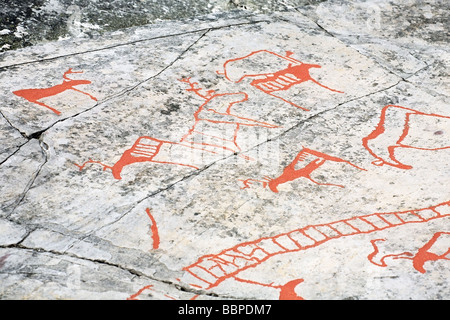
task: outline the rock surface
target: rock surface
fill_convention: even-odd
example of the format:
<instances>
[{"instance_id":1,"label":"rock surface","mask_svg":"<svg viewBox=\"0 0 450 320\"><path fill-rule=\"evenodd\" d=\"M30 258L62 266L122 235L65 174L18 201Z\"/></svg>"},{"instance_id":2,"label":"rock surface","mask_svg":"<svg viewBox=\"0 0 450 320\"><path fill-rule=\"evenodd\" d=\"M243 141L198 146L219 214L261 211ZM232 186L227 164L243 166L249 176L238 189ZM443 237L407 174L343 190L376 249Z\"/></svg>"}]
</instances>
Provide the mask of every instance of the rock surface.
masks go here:
<instances>
[{"instance_id":1,"label":"rock surface","mask_svg":"<svg viewBox=\"0 0 450 320\"><path fill-rule=\"evenodd\" d=\"M379 1L312 1L300 3L274 2L282 12L224 11L187 20L166 21L105 33L97 37L74 37L3 52L0 57L0 83L2 95L0 110L1 149L0 154L0 299L317 299L449 299L450 179L450 137L448 25L445 17L449 7L445 1Z\"/></svg>"},{"instance_id":2,"label":"rock surface","mask_svg":"<svg viewBox=\"0 0 450 320\"><path fill-rule=\"evenodd\" d=\"M211 0L207 1L179 0L116 0L110 1L88 0L29 0L13 1L7 0L0 9L1 18L0 23L0 52L35 45L39 43L64 39L85 39L102 37L109 32L131 27L140 26L167 20L176 20L194 18L202 15L228 13L238 10L254 13L269 13L274 11L285 10L306 4L319 3L325 0L287 0L283 1L273 0Z\"/></svg>"}]
</instances>

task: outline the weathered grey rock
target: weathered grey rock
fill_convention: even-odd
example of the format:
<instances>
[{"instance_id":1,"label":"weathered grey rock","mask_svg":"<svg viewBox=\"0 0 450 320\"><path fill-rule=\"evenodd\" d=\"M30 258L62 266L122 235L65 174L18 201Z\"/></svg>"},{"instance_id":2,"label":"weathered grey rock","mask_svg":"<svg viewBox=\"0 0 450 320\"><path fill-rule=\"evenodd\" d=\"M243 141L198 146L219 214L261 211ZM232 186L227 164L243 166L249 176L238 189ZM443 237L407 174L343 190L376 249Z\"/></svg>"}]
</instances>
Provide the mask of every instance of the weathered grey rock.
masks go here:
<instances>
[{"instance_id":1,"label":"weathered grey rock","mask_svg":"<svg viewBox=\"0 0 450 320\"><path fill-rule=\"evenodd\" d=\"M76 39L88 39L94 37L102 36L106 33L126 28L144 25L161 21L171 21L191 18L209 14L239 11L253 13L268 13L279 10L283 11L307 3L319 3L324 0L290 0L286 1L238 0L189 1L169 0L160 1L148 0L117 0L108 2L93 0L26 0L18 2L8 2L0 8L2 19L0 23L0 52L34 45L45 42L69 38Z\"/></svg>"},{"instance_id":2,"label":"weathered grey rock","mask_svg":"<svg viewBox=\"0 0 450 320\"><path fill-rule=\"evenodd\" d=\"M200 37L201 33L190 34L171 37L171 42L168 46L164 39L134 43L81 55L77 54L56 59L61 68L55 69L55 60L39 63L31 63L17 67L14 71L2 74L3 89L9 92L8 99L4 101L2 112L14 126L27 135L46 129L55 123L90 109L98 104L132 88L142 82L158 74L173 62L177 57ZM56 93L42 91L43 97L38 101L48 106L38 105L25 97L21 90L34 89L48 89L56 86ZM130 57L120 61L117 57ZM24 80L23 74L29 75ZM98 66L102 66L100 72ZM49 117L49 109L52 115Z\"/></svg>"},{"instance_id":3,"label":"weathered grey rock","mask_svg":"<svg viewBox=\"0 0 450 320\"><path fill-rule=\"evenodd\" d=\"M330 1L267 15L252 15L248 12L204 17L188 21L136 27L95 40L67 40L6 52L0 75L3 96L0 110L5 120L4 161L0 163L1 220L0 255L0 296L4 299L435 299L448 299L448 252L450 137L446 40L433 33L442 22L405 34L401 20L387 28L367 30L367 11L372 8L384 18L394 16L399 4L377 0L372 7L366 2ZM55 88L69 69L66 78L89 81L45 98L29 101L16 91L33 88ZM431 14L441 17L444 4L429 4ZM354 15L339 18L338 3ZM416 11L408 6L407 15L416 17ZM61 113L56 112L35 102L43 102Z\"/></svg>"},{"instance_id":4,"label":"weathered grey rock","mask_svg":"<svg viewBox=\"0 0 450 320\"><path fill-rule=\"evenodd\" d=\"M41 147L36 139L33 139L22 146L12 155L0 165L0 174L2 178L2 183L0 186L0 192L2 196L2 201L0 205L0 214L2 217L6 217L13 212L16 207L18 206L29 189L32 185L42 166L44 165L46 158Z\"/></svg>"},{"instance_id":5,"label":"weathered grey rock","mask_svg":"<svg viewBox=\"0 0 450 320\"><path fill-rule=\"evenodd\" d=\"M2 219L0 219L0 229L1 233L0 240L0 245L5 246L15 244L22 240L26 233L27 233L25 229L24 228L9 221ZM6 258L5 258L1 261L3 262Z\"/></svg>"},{"instance_id":6,"label":"weathered grey rock","mask_svg":"<svg viewBox=\"0 0 450 320\"><path fill-rule=\"evenodd\" d=\"M163 299L189 299L192 294L181 291L170 285L144 277L138 277L131 272L122 268L65 255L53 254L45 252L38 253L34 250L22 249L0 249L0 255L3 259L0 277L2 284L1 296L4 301L13 299L22 300L62 300L67 299L88 300ZM199 299L205 298L199 295Z\"/></svg>"},{"instance_id":7,"label":"weathered grey rock","mask_svg":"<svg viewBox=\"0 0 450 320\"><path fill-rule=\"evenodd\" d=\"M356 3L338 0L333 0L316 4L298 7L299 11L308 16L334 36L359 50L364 54L371 56L386 68L403 77L407 78L421 71L425 68L429 68L436 64L444 64L448 66L448 52L446 48L448 44L448 14L449 4L445 1L436 0L426 1L360 1ZM441 90L448 90L448 86L444 86ZM438 68L443 72L448 68Z\"/></svg>"},{"instance_id":8,"label":"weathered grey rock","mask_svg":"<svg viewBox=\"0 0 450 320\"><path fill-rule=\"evenodd\" d=\"M0 138L1 151L0 158L0 163L2 163L15 152L16 152L19 147L27 141L16 128L12 127L10 123L2 116L0 116L0 126L2 134Z\"/></svg>"},{"instance_id":9,"label":"weathered grey rock","mask_svg":"<svg viewBox=\"0 0 450 320\"><path fill-rule=\"evenodd\" d=\"M203 16L193 19L188 20L160 22L153 24L151 28L147 26L138 26L125 29L121 29L95 37L91 39L79 38L73 38L62 39L58 41L37 44L31 47L1 53L2 61L0 61L0 67L6 66L19 65L37 61L53 59L113 47L118 47L144 41L165 38L175 35L179 35L199 32L204 31L210 28L217 28L237 24L248 23L259 17L257 16L233 12L225 15L220 14ZM225 16L227 19L221 19Z\"/></svg>"}]
</instances>

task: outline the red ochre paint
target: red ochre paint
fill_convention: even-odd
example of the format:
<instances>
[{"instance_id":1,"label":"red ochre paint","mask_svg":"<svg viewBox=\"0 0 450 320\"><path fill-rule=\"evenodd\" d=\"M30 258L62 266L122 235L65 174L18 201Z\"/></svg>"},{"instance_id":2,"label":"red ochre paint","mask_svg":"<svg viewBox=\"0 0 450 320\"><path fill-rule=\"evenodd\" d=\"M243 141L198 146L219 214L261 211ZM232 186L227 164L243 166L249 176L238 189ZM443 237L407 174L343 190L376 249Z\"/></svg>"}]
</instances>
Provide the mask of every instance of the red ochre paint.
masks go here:
<instances>
[{"instance_id":1,"label":"red ochre paint","mask_svg":"<svg viewBox=\"0 0 450 320\"><path fill-rule=\"evenodd\" d=\"M253 179L241 180L244 184L243 189L249 188L252 182L260 182L264 187L268 186L271 191L278 193L278 186L285 183L301 178L305 178L318 185L333 186L344 188L344 186L330 183L321 183L313 179L311 175L315 170L319 168L327 161L333 161L348 164L360 170L366 170L355 165L346 160L307 148L303 148L289 165L285 167L282 174L276 178L265 177L265 180L255 180ZM312 160L302 167L298 169L295 168L299 163L306 162L306 157L313 156L313 160Z\"/></svg>"},{"instance_id":2,"label":"red ochre paint","mask_svg":"<svg viewBox=\"0 0 450 320\"><path fill-rule=\"evenodd\" d=\"M387 105L381 110L380 119L375 129L366 137L361 140L364 147L376 160L371 163L378 166L388 165L402 169L408 170L413 168L411 165L407 165L402 163L396 159L395 152L397 148L407 148L419 150L437 151L450 148L450 145L446 145L436 148L422 148L417 146L404 144L403 141L408 136L410 129L410 117L413 115L418 115L426 117L434 117L442 119L450 119L450 117L436 114L429 114L400 106L394 105ZM389 111L398 111L404 122L396 125L395 130L398 126L402 126L402 131L398 137L397 135L397 140L391 141L385 152L385 153L389 155L384 157L373 150L369 144L376 142L372 140L379 138L383 138L383 134L389 137L389 129L385 126ZM449 143L447 140L443 143Z\"/></svg>"},{"instance_id":3,"label":"red ochre paint","mask_svg":"<svg viewBox=\"0 0 450 320\"><path fill-rule=\"evenodd\" d=\"M303 280L305 279L297 279L290 281L287 283L283 285L275 285L272 283L268 284L260 282L234 277L234 279L240 282L246 283L249 284L258 285L264 287L268 287L273 288L279 290L279 300L304 300L304 298L299 296L295 291L297 285L305 281Z\"/></svg>"},{"instance_id":4,"label":"red ochre paint","mask_svg":"<svg viewBox=\"0 0 450 320\"><path fill-rule=\"evenodd\" d=\"M221 75L224 75L227 80L239 83L246 78L259 78L252 81L250 85L262 91L267 94L279 99L291 105L306 111L310 111L309 110L294 103L289 100L275 94L275 92L284 91L289 89L293 86L307 81L311 81L316 84L332 92L343 93L342 91L337 90L327 87L311 77L308 69L315 68L321 68L321 66L316 64L306 64L291 57L293 53L289 51L287 51L285 56L266 50L260 50L252 52L246 56L227 60L223 65L223 72L216 72ZM246 74L234 81L231 78L228 70L229 64L233 64L234 62L244 60L261 53L273 55L288 62L287 68L270 73L256 74L246 73Z\"/></svg>"},{"instance_id":5,"label":"red ochre paint","mask_svg":"<svg viewBox=\"0 0 450 320\"><path fill-rule=\"evenodd\" d=\"M137 291L136 293L127 298L127 300L138 300L137 297L142 294L145 290L152 290L153 286L154 285L149 285L147 286L146 286Z\"/></svg>"},{"instance_id":6,"label":"red ochre paint","mask_svg":"<svg viewBox=\"0 0 450 320\"><path fill-rule=\"evenodd\" d=\"M56 109L45 104L39 101L41 99L53 96L63 92L67 90L73 90L83 94L89 96L92 100L97 101L95 97L73 87L80 85L84 85L91 84L91 81L85 80L74 80L67 77L68 74L83 73L82 71L76 72L71 69L65 72L63 76L64 80L62 84L59 84L49 88L34 89L24 89L15 91L12 93L27 100L32 103L34 103L49 109L58 115L62 113Z\"/></svg>"},{"instance_id":7,"label":"red ochre paint","mask_svg":"<svg viewBox=\"0 0 450 320\"><path fill-rule=\"evenodd\" d=\"M160 244L160 239L157 224L152 214L151 213L149 207L148 209L147 207L146 212L149 217L151 221L151 228L153 244L153 249L158 249Z\"/></svg>"},{"instance_id":8,"label":"red ochre paint","mask_svg":"<svg viewBox=\"0 0 450 320\"><path fill-rule=\"evenodd\" d=\"M148 136L142 136L138 138L130 149L124 151L120 159L112 166L106 165L99 161L89 160L80 165L74 164L82 171L89 163L99 164L103 166L103 170L110 169L115 179L121 179L121 173L124 167L139 162L148 162L184 166L199 169L199 167L193 164L165 161L159 161L155 158L165 144L178 145L191 150L197 150L201 152L217 154L224 149L232 153L239 153L241 149L237 142L237 137L242 126L272 128L277 128L278 126L234 114L232 110L233 106L248 100L248 96L245 92L216 94L213 89L205 92L207 93L202 93L202 89L197 87L197 82L191 82L190 78L186 78L179 81L190 84L187 91L192 92L205 100L196 111L194 114L194 124L182 137L179 142L174 142L158 139ZM221 138L203 130L198 126L205 122L209 124L216 124L218 128L225 132ZM198 142L195 138L199 136L208 137L213 142ZM225 103L218 103L221 107L227 106L226 110L217 110L216 103L218 100ZM243 159L250 160L247 156L239 154ZM226 126L227 130L223 130Z\"/></svg>"},{"instance_id":9,"label":"red ochre paint","mask_svg":"<svg viewBox=\"0 0 450 320\"><path fill-rule=\"evenodd\" d=\"M430 251L431 247L444 235L450 235L450 232L436 232L430 240L414 254L410 252L401 252L403 253L385 255L378 259L376 259L380 261L376 263L375 259L376 255L380 253L376 242L385 241L385 239L377 239L371 240L372 245L375 251L368 255L368 260L372 263L378 266L383 267L387 267L387 263L384 261L388 258L397 259L405 259L412 260L414 269L422 273L426 273L426 270L424 268L425 263L429 261L450 260L446 256L450 254L450 247L442 254L437 254Z\"/></svg>"},{"instance_id":10,"label":"red ochre paint","mask_svg":"<svg viewBox=\"0 0 450 320\"><path fill-rule=\"evenodd\" d=\"M372 233L390 228L396 228L408 224L422 223L450 216L450 200L438 205L415 210L385 213L376 213L345 219L323 224L311 225L273 236L261 238L253 241L244 242L223 250L216 254L209 254L198 258L196 262L183 269L196 280L190 284L195 288L208 289L216 287L226 279L236 277L239 272L256 267L273 257L281 254L297 252L314 248L334 239ZM415 268L419 270L423 262L442 258L426 251L432 245L433 239L416 254Z\"/></svg>"}]
</instances>

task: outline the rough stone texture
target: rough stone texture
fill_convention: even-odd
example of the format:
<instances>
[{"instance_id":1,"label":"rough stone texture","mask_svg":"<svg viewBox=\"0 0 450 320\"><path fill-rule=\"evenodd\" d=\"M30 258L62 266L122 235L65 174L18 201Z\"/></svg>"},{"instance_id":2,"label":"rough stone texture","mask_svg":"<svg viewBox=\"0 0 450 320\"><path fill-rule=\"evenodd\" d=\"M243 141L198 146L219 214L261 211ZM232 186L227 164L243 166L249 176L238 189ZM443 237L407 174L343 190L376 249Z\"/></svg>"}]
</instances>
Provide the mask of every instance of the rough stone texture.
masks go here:
<instances>
[{"instance_id":1,"label":"rough stone texture","mask_svg":"<svg viewBox=\"0 0 450 320\"><path fill-rule=\"evenodd\" d=\"M423 1L419 11L413 2L389 1L316 1L293 4L275 13L225 12L183 21L162 22L109 33L94 39L72 38L3 52L0 69L2 147L0 161L0 298L7 299L448 299L449 258L450 180L450 114L448 106L448 61L445 15L448 4L442 1ZM34 89L43 98L33 99L25 89Z\"/></svg>"},{"instance_id":2,"label":"rough stone texture","mask_svg":"<svg viewBox=\"0 0 450 320\"><path fill-rule=\"evenodd\" d=\"M269 13L275 11L283 11L293 7L306 4L319 3L324 0L288 0L284 1L270 0L214 0L210 1L176 0L118 0L110 1L88 0L24 0L20 1L4 0L0 12L2 18L0 22L0 52L35 45L39 43L70 38L75 39L87 39L102 36L106 33L126 28L154 23L164 20L175 20L186 19L208 14L238 11L254 13ZM221 18L227 18L226 14Z\"/></svg>"},{"instance_id":3,"label":"rough stone texture","mask_svg":"<svg viewBox=\"0 0 450 320\"><path fill-rule=\"evenodd\" d=\"M9 156L13 154L13 153L18 150L16 149L27 141L21 134L18 130L13 127L1 114L0 116L0 128L2 135L0 138L1 151L0 156L0 163L5 162Z\"/></svg>"}]
</instances>

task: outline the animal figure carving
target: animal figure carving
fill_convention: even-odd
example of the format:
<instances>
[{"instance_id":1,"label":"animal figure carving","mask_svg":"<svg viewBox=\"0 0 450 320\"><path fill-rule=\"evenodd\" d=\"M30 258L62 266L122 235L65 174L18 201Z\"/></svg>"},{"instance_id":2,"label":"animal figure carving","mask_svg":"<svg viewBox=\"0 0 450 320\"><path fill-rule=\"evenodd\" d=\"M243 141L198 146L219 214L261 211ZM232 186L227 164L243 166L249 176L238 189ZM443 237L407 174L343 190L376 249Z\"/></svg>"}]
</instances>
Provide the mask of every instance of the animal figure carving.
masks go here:
<instances>
[{"instance_id":1,"label":"animal figure carving","mask_svg":"<svg viewBox=\"0 0 450 320\"><path fill-rule=\"evenodd\" d=\"M289 100L278 95L278 92L287 90L295 85L310 81L332 92L343 93L342 91L337 90L327 87L311 77L309 70L312 68L321 68L321 66L316 64L307 64L295 59L290 56L294 53L288 51L285 56L266 50L260 50L251 53L243 57L227 60L223 66L223 71L218 71L217 74L224 75L227 80L237 83L239 83L246 78L254 78L250 83L250 85L273 97L280 99L289 104L302 110L309 111L309 110ZM240 67L248 61L248 68ZM265 67L268 65L272 67Z\"/></svg>"},{"instance_id":2,"label":"animal figure carving","mask_svg":"<svg viewBox=\"0 0 450 320\"><path fill-rule=\"evenodd\" d=\"M81 165L75 164L81 171L85 168L87 164L100 164L103 168L104 171L108 169L111 170L113 177L118 180L122 179L121 174L124 167L134 163L145 162L149 162L184 166L191 167L198 170L198 167L189 164L155 159L162 147L169 147L177 144L173 142L162 140L147 136L143 136L138 138L130 149L125 150L119 160L112 166L104 164L101 162L90 159L82 164Z\"/></svg>"},{"instance_id":3,"label":"animal figure carving","mask_svg":"<svg viewBox=\"0 0 450 320\"><path fill-rule=\"evenodd\" d=\"M378 246L376 243L381 241L385 241L385 239L375 239L371 241L372 245L374 248L374 252L369 255L368 258L369 261L374 264L383 267L387 267L387 263L384 261L388 258L397 259L405 259L412 260L414 268L421 273L426 273L424 266L426 262L430 261L445 260L450 260L450 232L436 232L431 239L414 254L410 252L404 252L397 254L393 254L385 255L381 257L376 257L379 252ZM440 253L433 252L433 246L439 241L443 243L446 248L444 252Z\"/></svg>"},{"instance_id":4,"label":"animal figure carving","mask_svg":"<svg viewBox=\"0 0 450 320\"><path fill-rule=\"evenodd\" d=\"M278 126L246 117L241 116L233 111L233 107L237 104L248 101L248 95L244 92L219 94L212 90L202 93L200 88L197 87L198 83L191 81L189 78L179 80L190 85L188 91L194 92L198 96L206 101L197 110L194 114L195 123L182 138L180 143L192 143L196 144L202 148L210 150L224 149L234 153L240 152L241 149L237 142L238 133L243 126L254 127L277 128ZM221 135L213 135L206 131L212 127L211 126L215 127L215 131L219 131Z\"/></svg>"},{"instance_id":5,"label":"animal figure carving","mask_svg":"<svg viewBox=\"0 0 450 320\"><path fill-rule=\"evenodd\" d=\"M241 272L250 268L254 268L271 258L278 255L306 250L314 248L334 239L372 233L391 228L396 228L404 225L422 223L450 216L450 201L448 201L431 207L407 211L383 213L376 213L354 217L322 224L310 225L284 233L241 243L215 254L209 254L199 257L196 262L184 268L191 280L190 285L197 288L210 289L215 287L225 280L236 276Z\"/></svg>"},{"instance_id":6,"label":"animal figure carving","mask_svg":"<svg viewBox=\"0 0 450 320\"><path fill-rule=\"evenodd\" d=\"M376 159L371 163L378 166L389 165L401 169L412 169L411 165L405 164L399 161L396 156L396 149L401 148L435 151L439 150L450 149L449 137L450 133L450 117L437 114L429 114L412 109L394 105L387 105L382 109L379 121L375 129L366 137L362 139L364 148ZM426 136L426 126L433 127L440 126L430 134Z\"/></svg>"},{"instance_id":7,"label":"animal figure carving","mask_svg":"<svg viewBox=\"0 0 450 320\"><path fill-rule=\"evenodd\" d=\"M184 166L199 169L203 160L203 156L188 157L193 151L199 154L220 155L225 152L238 154L241 149L236 140L242 126L254 127L275 128L279 126L237 115L232 109L237 104L247 101L248 97L245 92L216 94L213 89L203 93L201 88L197 88L197 83L191 82L190 77L179 81L190 84L187 91L193 92L204 100L194 114L194 123L185 135L177 142L157 139L149 136L143 136L138 138L130 149L125 150L119 160L112 167L91 159L80 165L76 164L81 170L89 163L94 163L102 165L104 170L111 169L114 178L121 179L121 173L124 167L139 162L149 162ZM249 160L247 156L239 154L244 159ZM173 157L174 153L180 156ZM175 157L175 160L168 160Z\"/></svg>"},{"instance_id":8,"label":"animal figure carving","mask_svg":"<svg viewBox=\"0 0 450 320\"><path fill-rule=\"evenodd\" d=\"M307 148L303 148L289 165L285 167L282 174L276 178L265 177L265 180L257 180L251 179L243 180L244 186L242 189L248 188L252 182L258 182L262 183L263 187L268 187L272 192L278 193L278 186L285 183L301 178L305 178L318 185L333 186L344 188L344 186L342 185L327 183L321 183L313 179L311 175L315 170L319 168L327 161L331 161L349 164L350 165L360 170L366 170L340 158L328 155L324 153L313 150ZM303 167L297 168L296 165L306 163Z\"/></svg>"},{"instance_id":9,"label":"animal figure carving","mask_svg":"<svg viewBox=\"0 0 450 320\"><path fill-rule=\"evenodd\" d=\"M44 98L50 97L69 90L73 90L88 96L93 100L97 102L97 98L88 93L87 93L75 88L75 86L92 84L92 82L88 80L73 80L68 77L69 74L80 74L84 72L80 71L74 71L70 68L69 70L65 72L63 76L64 80L63 83L48 88L34 89L28 89L18 90L13 92L14 94L27 100L32 103L34 103L49 109L59 116L61 112L54 108L44 103L39 101Z\"/></svg>"},{"instance_id":10,"label":"animal figure carving","mask_svg":"<svg viewBox=\"0 0 450 320\"><path fill-rule=\"evenodd\" d=\"M303 282L304 282L304 279L297 279L289 281L289 282L282 285L276 285L272 283L268 284L263 283L240 278L236 277L233 278L236 280L245 283L258 285L264 287L268 287L273 288L279 290L279 300L304 300L304 298L298 295L295 291L296 287Z\"/></svg>"}]
</instances>

